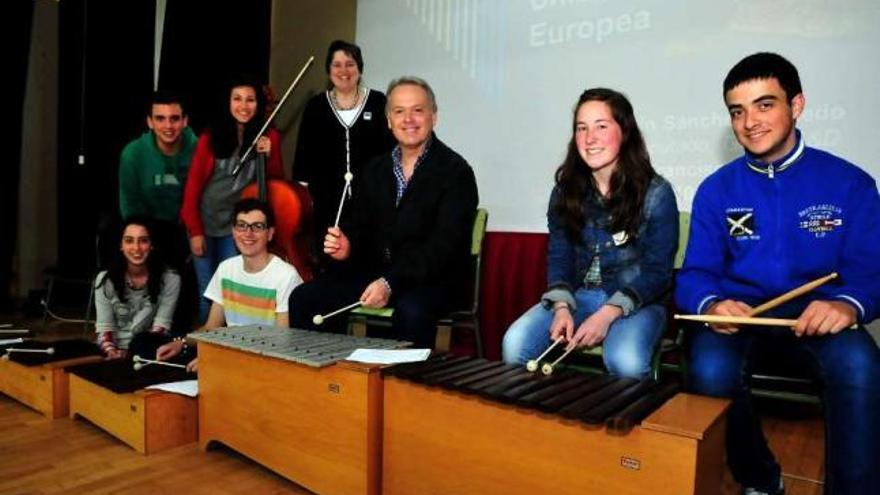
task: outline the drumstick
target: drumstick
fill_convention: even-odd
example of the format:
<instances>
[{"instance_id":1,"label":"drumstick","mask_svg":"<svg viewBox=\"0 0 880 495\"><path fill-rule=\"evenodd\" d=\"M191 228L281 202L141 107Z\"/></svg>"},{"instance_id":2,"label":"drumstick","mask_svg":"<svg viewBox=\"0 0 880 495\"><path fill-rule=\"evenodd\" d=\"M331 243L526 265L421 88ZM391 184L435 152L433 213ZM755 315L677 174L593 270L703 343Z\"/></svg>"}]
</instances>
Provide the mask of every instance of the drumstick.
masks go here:
<instances>
[{"instance_id":1,"label":"drumstick","mask_svg":"<svg viewBox=\"0 0 880 495\"><path fill-rule=\"evenodd\" d=\"M784 318L756 318L752 316L727 316L705 315L674 315L675 320L682 320L697 321L705 323L734 323L738 325L762 325L768 327L792 327L797 324L797 320L792 320ZM848 328L857 328L859 325L853 324Z\"/></svg>"},{"instance_id":2,"label":"drumstick","mask_svg":"<svg viewBox=\"0 0 880 495\"><path fill-rule=\"evenodd\" d=\"M143 358L136 354L133 358L134 365L133 366L134 370L138 371L148 364L156 364L170 367L181 368L185 369L187 367L184 365L165 361L151 360Z\"/></svg>"},{"instance_id":3,"label":"drumstick","mask_svg":"<svg viewBox=\"0 0 880 495\"><path fill-rule=\"evenodd\" d=\"M709 323L727 323L751 325L794 327L798 320L794 319L766 318L743 316L731 316L709 315L682 315L676 314L673 318L677 319ZM857 328L857 324L853 324L849 328L853 329Z\"/></svg>"},{"instance_id":4,"label":"drumstick","mask_svg":"<svg viewBox=\"0 0 880 495\"><path fill-rule=\"evenodd\" d=\"M540 361L554 348L561 342L564 340L564 336L559 336L540 356L535 359L529 360L526 365L526 369L530 372L534 372L538 370L538 366Z\"/></svg>"},{"instance_id":5,"label":"drumstick","mask_svg":"<svg viewBox=\"0 0 880 495\"><path fill-rule=\"evenodd\" d=\"M36 349L14 348L5 348L6 354L3 355L2 359L8 360L11 353L15 352L24 353L42 353L52 355L55 351L53 347L50 347L45 349Z\"/></svg>"},{"instance_id":6,"label":"drumstick","mask_svg":"<svg viewBox=\"0 0 880 495\"><path fill-rule=\"evenodd\" d=\"M745 316L731 316L709 315L683 315L677 314L673 316L676 319L709 323L727 323L753 325L778 326L792 327L796 324L797 320L793 319L769 318L765 318Z\"/></svg>"},{"instance_id":7,"label":"drumstick","mask_svg":"<svg viewBox=\"0 0 880 495\"><path fill-rule=\"evenodd\" d=\"M351 304L324 315L315 315L312 320L315 325L321 325L325 319L329 318L343 312L353 309L362 305L362 301L358 301Z\"/></svg>"},{"instance_id":8,"label":"drumstick","mask_svg":"<svg viewBox=\"0 0 880 495\"><path fill-rule=\"evenodd\" d=\"M22 334L29 333L29 329L0 329L0 334Z\"/></svg>"},{"instance_id":9,"label":"drumstick","mask_svg":"<svg viewBox=\"0 0 880 495\"><path fill-rule=\"evenodd\" d=\"M822 285L838 277L837 272L833 272L828 275L802 285L783 294L752 309L749 313L752 317L759 314L774 308Z\"/></svg>"},{"instance_id":10,"label":"drumstick","mask_svg":"<svg viewBox=\"0 0 880 495\"><path fill-rule=\"evenodd\" d=\"M552 363L545 363L541 369L543 374L548 376L552 374L555 366L565 358L569 354L578 347L571 347L563 354Z\"/></svg>"},{"instance_id":11,"label":"drumstick","mask_svg":"<svg viewBox=\"0 0 880 495\"><path fill-rule=\"evenodd\" d=\"M0 328L8 328L12 327L12 324L10 323L2 323L1 325L0 323Z\"/></svg>"}]
</instances>

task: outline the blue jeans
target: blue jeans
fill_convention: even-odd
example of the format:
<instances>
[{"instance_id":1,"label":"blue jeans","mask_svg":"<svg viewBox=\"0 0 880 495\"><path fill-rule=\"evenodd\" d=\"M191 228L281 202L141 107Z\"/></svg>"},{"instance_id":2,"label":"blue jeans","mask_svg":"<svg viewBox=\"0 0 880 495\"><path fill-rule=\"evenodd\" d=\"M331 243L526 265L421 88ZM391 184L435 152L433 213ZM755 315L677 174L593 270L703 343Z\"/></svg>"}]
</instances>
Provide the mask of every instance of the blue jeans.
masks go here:
<instances>
[{"instance_id":1,"label":"blue jeans","mask_svg":"<svg viewBox=\"0 0 880 495\"><path fill-rule=\"evenodd\" d=\"M195 268L198 285L199 303L199 322L204 323L207 319L211 303L204 295L210 281L219 264L224 260L232 257L238 254L232 235L218 237L206 236L205 237L205 254L202 256L193 256L193 264Z\"/></svg>"},{"instance_id":2,"label":"blue jeans","mask_svg":"<svg viewBox=\"0 0 880 495\"><path fill-rule=\"evenodd\" d=\"M783 344L804 355L815 373L822 380L825 423L826 494L857 494L880 493L880 350L865 329L845 330L836 335L796 338L789 329L746 328L733 335L721 335L704 326L695 326L690 334L690 383L694 393L731 398L732 404L728 412L727 439L727 459L734 477L740 484L773 492L778 485L780 468L768 446L752 404L748 388L748 378L751 374L752 349L766 340L780 339Z\"/></svg>"},{"instance_id":3,"label":"blue jeans","mask_svg":"<svg viewBox=\"0 0 880 495\"><path fill-rule=\"evenodd\" d=\"M612 375L639 378L647 377L651 371L652 356L665 328L666 316L665 307L655 304L643 307L624 318L620 318L612 323L603 343L603 358L606 367ZM538 304L531 308L512 324L504 335L502 347L503 360L508 363L521 364L537 357L552 344L549 331L553 318L553 312ZM577 304L577 310L574 315L575 328L604 305L608 298L603 290L581 288L574 293Z\"/></svg>"}]
</instances>

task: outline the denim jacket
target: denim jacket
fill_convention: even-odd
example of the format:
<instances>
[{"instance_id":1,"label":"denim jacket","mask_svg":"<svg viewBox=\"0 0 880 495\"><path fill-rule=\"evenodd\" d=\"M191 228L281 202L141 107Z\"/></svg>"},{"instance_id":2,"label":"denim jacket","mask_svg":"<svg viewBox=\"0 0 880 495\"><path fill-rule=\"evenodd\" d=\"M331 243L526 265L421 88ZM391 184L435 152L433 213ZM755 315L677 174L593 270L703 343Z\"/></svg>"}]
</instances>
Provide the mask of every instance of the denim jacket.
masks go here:
<instances>
[{"instance_id":1,"label":"denim jacket","mask_svg":"<svg viewBox=\"0 0 880 495\"><path fill-rule=\"evenodd\" d=\"M679 227L679 215L676 201L671 185L659 175L652 179L646 195L636 239L619 239L623 234L615 235L607 230L610 216L605 214L604 206L597 200L591 204L594 214L586 219L586 223L581 232L581 243L574 244L566 237L564 221L554 207L561 198L561 191L557 185L552 192L548 210L549 241L547 266L548 290L542 296L542 302L547 308L560 301L566 302L575 310L576 304L573 293L583 285L595 252L599 254L602 282L599 287L609 296L608 303L621 307L625 316L647 304L655 303L669 291L672 283L674 259L678 245ZM603 212L597 218L596 211Z\"/></svg>"}]
</instances>

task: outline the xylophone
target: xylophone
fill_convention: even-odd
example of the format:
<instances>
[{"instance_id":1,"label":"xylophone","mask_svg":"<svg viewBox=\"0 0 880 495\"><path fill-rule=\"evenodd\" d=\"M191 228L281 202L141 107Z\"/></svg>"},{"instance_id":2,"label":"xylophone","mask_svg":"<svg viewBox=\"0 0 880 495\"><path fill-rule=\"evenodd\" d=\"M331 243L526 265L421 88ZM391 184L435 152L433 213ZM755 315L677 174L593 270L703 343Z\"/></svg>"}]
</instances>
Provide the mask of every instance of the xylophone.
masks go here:
<instances>
[{"instance_id":1,"label":"xylophone","mask_svg":"<svg viewBox=\"0 0 880 495\"><path fill-rule=\"evenodd\" d=\"M383 493L527 493L662 494L717 493L721 482L726 401L679 393L675 385L660 385L651 380L622 379L604 375L588 375L558 372L549 376L528 371L525 367L463 357L439 356L422 363L399 365L385 371L384 390Z\"/></svg>"},{"instance_id":2,"label":"xylophone","mask_svg":"<svg viewBox=\"0 0 880 495\"><path fill-rule=\"evenodd\" d=\"M68 400L69 388L68 368L80 364L99 361L104 357L95 344L84 340L69 339L50 342L27 340L0 346L0 392L5 394L51 418L64 417L68 415ZM19 349L33 352L19 352L14 349ZM50 349L52 353L42 352Z\"/></svg>"},{"instance_id":3,"label":"xylophone","mask_svg":"<svg viewBox=\"0 0 880 495\"><path fill-rule=\"evenodd\" d=\"M105 361L77 366L70 369L70 418L81 416L113 435L142 454L149 454L196 441L198 428L198 399L186 396L157 390L145 390L149 385L195 379L196 375L186 372L182 369L154 365L135 370L131 358Z\"/></svg>"},{"instance_id":4,"label":"xylophone","mask_svg":"<svg viewBox=\"0 0 880 495\"><path fill-rule=\"evenodd\" d=\"M213 440L221 442L312 491L324 494L380 493L383 390L379 366L343 361L355 348L390 349L404 347L410 343L385 339L361 338L301 330L250 326L225 328L203 333L191 334L190 338L199 342L199 444L205 450Z\"/></svg>"}]
</instances>

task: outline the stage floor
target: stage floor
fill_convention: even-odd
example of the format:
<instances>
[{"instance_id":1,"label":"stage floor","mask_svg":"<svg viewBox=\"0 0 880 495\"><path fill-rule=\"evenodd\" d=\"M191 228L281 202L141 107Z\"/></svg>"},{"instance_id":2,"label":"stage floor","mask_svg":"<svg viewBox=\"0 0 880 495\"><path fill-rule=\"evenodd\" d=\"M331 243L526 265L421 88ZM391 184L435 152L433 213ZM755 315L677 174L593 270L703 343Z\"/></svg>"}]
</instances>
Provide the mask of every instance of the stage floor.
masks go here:
<instances>
[{"instance_id":1,"label":"stage floor","mask_svg":"<svg viewBox=\"0 0 880 495\"><path fill-rule=\"evenodd\" d=\"M206 453L200 451L195 443L148 456L142 455L85 420L64 418L51 420L0 393L0 422L3 433L0 437L0 493L44 495L53 494L155 494L159 493L218 494L304 494L309 492L226 447L214 447ZM771 447L788 475L785 480L787 495L821 495L823 486L809 480L821 480L824 476L823 456L824 434L821 409L814 405L765 400L759 403ZM69 338L83 335L83 324L54 323L41 332L38 320L24 321L0 315L0 323L11 322L34 329L41 338ZM727 472L724 478L722 495L736 495L740 489Z\"/></svg>"}]
</instances>

